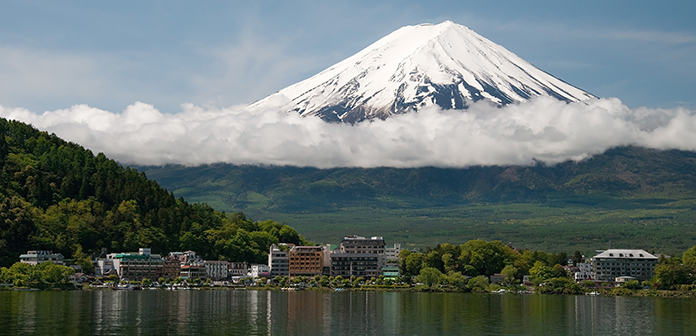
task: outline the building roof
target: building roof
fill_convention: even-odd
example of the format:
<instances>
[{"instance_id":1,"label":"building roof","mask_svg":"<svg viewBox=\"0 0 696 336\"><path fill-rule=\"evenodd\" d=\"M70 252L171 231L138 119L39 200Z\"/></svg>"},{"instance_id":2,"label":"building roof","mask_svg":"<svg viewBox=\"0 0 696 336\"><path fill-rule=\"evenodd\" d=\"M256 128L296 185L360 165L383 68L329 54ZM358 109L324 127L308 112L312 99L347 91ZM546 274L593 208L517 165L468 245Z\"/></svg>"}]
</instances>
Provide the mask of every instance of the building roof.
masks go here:
<instances>
[{"instance_id":1,"label":"building roof","mask_svg":"<svg viewBox=\"0 0 696 336\"><path fill-rule=\"evenodd\" d=\"M593 258L616 258L639 259L644 259L648 260L655 259L659 258L649 253L644 250L636 249L612 249L601 252Z\"/></svg>"}]
</instances>

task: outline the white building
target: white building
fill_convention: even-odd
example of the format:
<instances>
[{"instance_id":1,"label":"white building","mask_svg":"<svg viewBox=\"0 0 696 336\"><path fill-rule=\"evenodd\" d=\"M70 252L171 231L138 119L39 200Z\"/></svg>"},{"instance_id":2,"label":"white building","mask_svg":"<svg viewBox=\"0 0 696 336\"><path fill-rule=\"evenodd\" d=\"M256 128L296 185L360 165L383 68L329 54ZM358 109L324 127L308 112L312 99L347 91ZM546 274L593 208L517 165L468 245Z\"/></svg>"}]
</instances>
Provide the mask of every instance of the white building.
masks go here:
<instances>
[{"instance_id":1,"label":"white building","mask_svg":"<svg viewBox=\"0 0 696 336\"><path fill-rule=\"evenodd\" d=\"M592 280L592 264L590 263L577 263L576 266L578 269L573 275L575 281L577 282L587 280Z\"/></svg>"},{"instance_id":2,"label":"white building","mask_svg":"<svg viewBox=\"0 0 696 336\"><path fill-rule=\"evenodd\" d=\"M204 263L207 278L208 278L214 281L219 281L228 279L229 266L229 262L225 261L211 260L205 260Z\"/></svg>"},{"instance_id":3,"label":"white building","mask_svg":"<svg viewBox=\"0 0 696 336\"><path fill-rule=\"evenodd\" d=\"M40 250L31 250L24 254L20 255L20 262L32 265L37 265L41 263L46 261L50 261L55 264L64 265L64 256L60 253L53 253L52 251Z\"/></svg>"},{"instance_id":4,"label":"white building","mask_svg":"<svg viewBox=\"0 0 696 336\"><path fill-rule=\"evenodd\" d=\"M401 245L397 243L395 243L393 247L387 248L385 248L385 256L386 264L390 266L397 266L398 264L398 256L401 250Z\"/></svg>"},{"instance_id":5,"label":"white building","mask_svg":"<svg viewBox=\"0 0 696 336\"><path fill-rule=\"evenodd\" d=\"M378 268L380 269L386 266L386 258L385 253L386 245L383 237L374 236L370 238L363 237L355 235L348 236L345 236L341 242L339 249L342 254L378 254Z\"/></svg>"},{"instance_id":6,"label":"white building","mask_svg":"<svg viewBox=\"0 0 696 336\"><path fill-rule=\"evenodd\" d=\"M264 277L268 279L270 276L271 269L269 266L261 264L252 264L249 271L249 275L253 278L260 278Z\"/></svg>"},{"instance_id":7,"label":"white building","mask_svg":"<svg viewBox=\"0 0 696 336\"><path fill-rule=\"evenodd\" d=\"M268 257L268 265L270 268L270 277L274 278L277 276L283 277L289 275L289 263L288 252L284 251L274 244L271 245Z\"/></svg>"},{"instance_id":8,"label":"white building","mask_svg":"<svg viewBox=\"0 0 696 336\"><path fill-rule=\"evenodd\" d=\"M140 248L138 253L112 253L107 255L107 260L111 260L114 268L121 279L136 280L140 280L147 278L152 280L157 279L162 275L164 260L159 254L151 254L151 248Z\"/></svg>"}]
</instances>

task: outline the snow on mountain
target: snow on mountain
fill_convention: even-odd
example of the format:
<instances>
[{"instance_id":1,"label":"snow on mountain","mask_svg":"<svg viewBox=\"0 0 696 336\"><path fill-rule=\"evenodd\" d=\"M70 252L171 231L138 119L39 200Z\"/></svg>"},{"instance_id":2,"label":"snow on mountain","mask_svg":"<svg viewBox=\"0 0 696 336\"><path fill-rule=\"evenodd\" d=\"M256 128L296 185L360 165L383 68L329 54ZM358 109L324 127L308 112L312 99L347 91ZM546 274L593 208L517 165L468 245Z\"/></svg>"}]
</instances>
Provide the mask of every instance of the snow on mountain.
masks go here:
<instances>
[{"instance_id":1,"label":"snow on mountain","mask_svg":"<svg viewBox=\"0 0 696 336\"><path fill-rule=\"evenodd\" d=\"M467 27L448 21L436 25L428 24L402 27L359 52L308 79L287 87L251 105L252 108L278 108L290 112L298 112L303 116L316 115L329 122L348 122L352 123L374 118L386 118L391 115L416 111L424 107L437 105L444 109L466 109L470 103L485 99L500 106L525 101L536 96L549 96L562 101L571 102L595 98L591 94L573 86L541 70L504 48L479 35Z\"/></svg>"}]
</instances>

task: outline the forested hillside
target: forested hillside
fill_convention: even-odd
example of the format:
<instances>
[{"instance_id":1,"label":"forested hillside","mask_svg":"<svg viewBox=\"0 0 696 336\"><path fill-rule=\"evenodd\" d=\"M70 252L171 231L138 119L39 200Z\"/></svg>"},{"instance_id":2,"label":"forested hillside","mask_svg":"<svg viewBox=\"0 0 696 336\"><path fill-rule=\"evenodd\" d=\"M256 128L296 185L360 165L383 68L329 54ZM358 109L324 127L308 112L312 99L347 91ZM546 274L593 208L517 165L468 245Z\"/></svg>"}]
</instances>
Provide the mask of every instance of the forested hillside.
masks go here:
<instances>
[{"instance_id":1,"label":"forested hillside","mask_svg":"<svg viewBox=\"0 0 696 336\"><path fill-rule=\"evenodd\" d=\"M581 161L568 161L553 166L540 163L530 166L480 166L465 168L438 168L434 167L412 168L346 168L320 169L308 167L266 166L238 166L226 164L205 165L194 167L173 166L141 168L151 177L178 195L215 204L216 208L233 210L254 209L291 213L334 211L341 208L355 206L394 208L419 208L476 203L542 203L577 202L590 204L605 201L609 198L674 198L693 197L696 189L696 153L676 150L664 151L635 147L618 147Z\"/></svg>"},{"instance_id":2,"label":"forested hillside","mask_svg":"<svg viewBox=\"0 0 696 336\"><path fill-rule=\"evenodd\" d=\"M292 227L272 221L253 222L242 213L235 213L229 217L205 204L190 204L162 188L143 173L130 168L125 168L101 153L95 156L91 151L20 122L0 119L0 250L0 267L9 266L18 260L19 255L30 249L47 249L80 259L90 254L98 255L103 247L111 251L137 251L138 247L150 247L157 253L191 249L209 259L262 262L270 244L279 242L308 243Z\"/></svg>"}]
</instances>

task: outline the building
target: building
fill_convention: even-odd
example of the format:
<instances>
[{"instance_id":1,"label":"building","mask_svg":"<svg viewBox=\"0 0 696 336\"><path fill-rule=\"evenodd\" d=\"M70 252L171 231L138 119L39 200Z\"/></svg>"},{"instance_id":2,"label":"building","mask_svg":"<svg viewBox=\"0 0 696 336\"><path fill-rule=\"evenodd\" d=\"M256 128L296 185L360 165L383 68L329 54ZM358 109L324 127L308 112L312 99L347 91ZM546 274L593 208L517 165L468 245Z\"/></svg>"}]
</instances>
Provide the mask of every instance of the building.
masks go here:
<instances>
[{"instance_id":1,"label":"building","mask_svg":"<svg viewBox=\"0 0 696 336\"><path fill-rule=\"evenodd\" d=\"M363 237L355 235L345 236L341 242L339 247L340 253L376 254L379 256L379 268L386 266L386 261L385 252L386 246L383 237L374 236L370 238Z\"/></svg>"},{"instance_id":2,"label":"building","mask_svg":"<svg viewBox=\"0 0 696 336\"><path fill-rule=\"evenodd\" d=\"M245 262L231 262L229 263L228 264L228 273L231 278L235 278L239 279L240 278L247 277L249 268L247 263Z\"/></svg>"},{"instance_id":3,"label":"building","mask_svg":"<svg viewBox=\"0 0 696 336\"><path fill-rule=\"evenodd\" d=\"M395 243L393 247L389 248L385 248L385 261L387 266L398 266L398 261L399 257L398 256L401 250L401 245L397 243Z\"/></svg>"},{"instance_id":4,"label":"building","mask_svg":"<svg viewBox=\"0 0 696 336\"><path fill-rule=\"evenodd\" d=\"M578 282L586 280L592 280L592 267L591 263L577 263L576 265L577 269L573 275L574 281Z\"/></svg>"},{"instance_id":5,"label":"building","mask_svg":"<svg viewBox=\"0 0 696 336\"><path fill-rule=\"evenodd\" d=\"M161 277L165 279L174 279L180 276L181 268L181 264L178 255L170 253L169 255L164 258L164 261L162 275ZM182 252L177 252L180 253Z\"/></svg>"},{"instance_id":6,"label":"building","mask_svg":"<svg viewBox=\"0 0 696 336\"><path fill-rule=\"evenodd\" d=\"M382 270L382 274L385 278L390 279L394 279L399 277L400 275L400 270L398 266L387 266L380 269Z\"/></svg>"},{"instance_id":7,"label":"building","mask_svg":"<svg viewBox=\"0 0 696 336\"><path fill-rule=\"evenodd\" d=\"M323 257L324 251L322 246L295 246L288 252L289 270L289 277L304 276L313 276L322 275L323 269Z\"/></svg>"},{"instance_id":8,"label":"building","mask_svg":"<svg viewBox=\"0 0 696 336\"><path fill-rule=\"evenodd\" d=\"M187 264L181 265L179 276L183 279L188 280L188 279L192 280L197 279L206 279L207 275L206 268L204 264L194 263L196 264Z\"/></svg>"},{"instance_id":9,"label":"building","mask_svg":"<svg viewBox=\"0 0 696 336\"><path fill-rule=\"evenodd\" d=\"M229 273L229 262L225 261L211 260L205 260L204 264L206 271L206 277L214 281L218 281L227 280Z\"/></svg>"},{"instance_id":10,"label":"building","mask_svg":"<svg viewBox=\"0 0 696 336\"><path fill-rule=\"evenodd\" d=\"M505 282L506 280L506 276L502 274L498 273L496 273L490 276L490 283L493 284L500 284Z\"/></svg>"},{"instance_id":11,"label":"building","mask_svg":"<svg viewBox=\"0 0 696 336\"><path fill-rule=\"evenodd\" d=\"M249 275L253 278L269 278L271 269L267 265L259 264L252 264L249 271Z\"/></svg>"},{"instance_id":12,"label":"building","mask_svg":"<svg viewBox=\"0 0 696 336\"><path fill-rule=\"evenodd\" d=\"M152 279L158 279L162 274L164 260L159 254L151 254L150 248L140 248L138 253L113 253L107 255L107 260L111 260L114 268L121 279L136 280L141 280L145 278Z\"/></svg>"},{"instance_id":13,"label":"building","mask_svg":"<svg viewBox=\"0 0 696 336\"><path fill-rule=\"evenodd\" d=\"M99 258L94 262L95 266L95 276L108 276L112 274L117 275L119 275L114 267L114 265L113 260L101 258Z\"/></svg>"},{"instance_id":14,"label":"building","mask_svg":"<svg viewBox=\"0 0 696 336\"><path fill-rule=\"evenodd\" d=\"M333 253L331 256L331 275L333 276L352 277L350 276L362 277L368 279L374 277L378 277L382 274L379 266L380 258L378 254L374 253Z\"/></svg>"},{"instance_id":15,"label":"building","mask_svg":"<svg viewBox=\"0 0 696 336\"><path fill-rule=\"evenodd\" d=\"M31 250L24 254L20 255L20 262L32 265L37 265L43 262L50 261L55 264L61 265L65 265L64 260L64 256L60 253L53 253L52 251L42 250Z\"/></svg>"},{"instance_id":16,"label":"building","mask_svg":"<svg viewBox=\"0 0 696 336\"><path fill-rule=\"evenodd\" d=\"M272 244L269 251L268 260L268 265L270 268L270 277L274 278L277 276L283 277L288 276L289 272L289 265L288 252L284 251L279 247L274 244Z\"/></svg>"},{"instance_id":17,"label":"building","mask_svg":"<svg viewBox=\"0 0 696 336\"><path fill-rule=\"evenodd\" d=\"M615 281L616 278L623 276L630 276L639 281L643 281L652 278L658 261L657 257L643 250L629 249L609 249L611 250L602 251L591 259L593 278L599 281Z\"/></svg>"}]
</instances>

